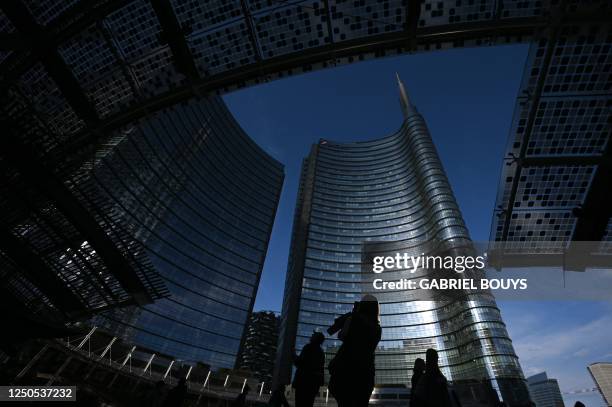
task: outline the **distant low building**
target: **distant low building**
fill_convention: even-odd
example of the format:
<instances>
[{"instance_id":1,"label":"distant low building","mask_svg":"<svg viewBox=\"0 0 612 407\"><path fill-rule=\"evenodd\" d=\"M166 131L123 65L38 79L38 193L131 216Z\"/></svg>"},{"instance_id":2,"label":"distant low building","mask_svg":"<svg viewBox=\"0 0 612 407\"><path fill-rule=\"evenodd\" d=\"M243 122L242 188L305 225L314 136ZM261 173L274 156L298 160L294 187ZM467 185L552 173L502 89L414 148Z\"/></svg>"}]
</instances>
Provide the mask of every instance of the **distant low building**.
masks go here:
<instances>
[{"instance_id":1,"label":"distant low building","mask_svg":"<svg viewBox=\"0 0 612 407\"><path fill-rule=\"evenodd\" d=\"M271 383L277 345L279 326L279 318L277 314L271 311L260 311L252 313L247 325L244 343L238 361L237 367L252 372L253 376L262 381L267 383Z\"/></svg>"},{"instance_id":2,"label":"distant low building","mask_svg":"<svg viewBox=\"0 0 612 407\"><path fill-rule=\"evenodd\" d=\"M612 363L608 362L600 362L589 365L587 368L592 377L596 384L598 389L605 401L607 406L612 406Z\"/></svg>"},{"instance_id":3,"label":"distant low building","mask_svg":"<svg viewBox=\"0 0 612 407\"><path fill-rule=\"evenodd\" d=\"M548 378L546 372L543 372L527 378L528 385L532 400L536 405L538 407L564 407L564 404L559 386L557 380L552 378Z\"/></svg>"}]
</instances>

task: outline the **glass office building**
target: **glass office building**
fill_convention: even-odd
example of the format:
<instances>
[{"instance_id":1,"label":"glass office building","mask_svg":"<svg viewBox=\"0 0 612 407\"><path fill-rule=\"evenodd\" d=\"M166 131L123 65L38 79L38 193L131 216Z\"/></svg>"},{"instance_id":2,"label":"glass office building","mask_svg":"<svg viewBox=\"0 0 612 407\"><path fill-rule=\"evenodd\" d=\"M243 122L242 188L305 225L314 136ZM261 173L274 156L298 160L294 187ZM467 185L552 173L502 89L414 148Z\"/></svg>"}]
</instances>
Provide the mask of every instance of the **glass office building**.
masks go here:
<instances>
[{"instance_id":1,"label":"glass office building","mask_svg":"<svg viewBox=\"0 0 612 407\"><path fill-rule=\"evenodd\" d=\"M253 306L283 180L283 167L254 143L238 125L220 98L216 96L177 105L143 119L121 130L111 140L112 148L96 162L90 176L97 188L114 202L116 212L143 245L149 258L170 292L170 296L147 306L111 312L97 322L140 346L189 362L203 362L215 367L233 367L239 350L248 316Z\"/></svg>"},{"instance_id":2,"label":"glass office building","mask_svg":"<svg viewBox=\"0 0 612 407\"><path fill-rule=\"evenodd\" d=\"M546 371L527 378L530 394L537 407L565 407L557 379L551 378L548 377Z\"/></svg>"},{"instance_id":3,"label":"glass office building","mask_svg":"<svg viewBox=\"0 0 612 407\"><path fill-rule=\"evenodd\" d=\"M279 316L277 312L269 311L258 311L252 313L249 319L246 330L244 345L242 348L237 365L238 369L249 371L269 389L271 382L276 354L276 348L278 340Z\"/></svg>"},{"instance_id":4,"label":"glass office building","mask_svg":"<svg viewBox=\"0 0 612 407\"><path fill-rule=\"evenodd\" d=\"M608 406L612 406L612 363L606 362L598 362L590 365L587 368L595 383L601 395L605 401Z\"/></svg>"},{"instance_id":5,"label":"glass office building","mask_svg":"<svg viewBox=\"0 0 612 407\"><path fill-rule=\"evenodd\" d=\"M361 267L363 242L386 242L419 249L432 242L445 245L451 250L469 241L469 235L423 118L410 103L400 81L401 100L406 120L395 134L378 140L340 144L320 139L303 163L284 297L276 381L288 383L291 372L291 349L299 351L308 341L313 330L325 331L339 315L349 312L366 291ZM405 385L409 384L415 357L424 358L427 347L439 350L441 368L448 379L454 381L477 379L491 384L507 402L518 403L528 400L527 390L520 365L494 299L490 294L463 295L455 299L415 301L407 291L384 291L376 294L381 306L382 339L377 350L376 363L376 384ZM333 336L324 343L328 362L340 344Z\"/></svg>"}]
</instances>

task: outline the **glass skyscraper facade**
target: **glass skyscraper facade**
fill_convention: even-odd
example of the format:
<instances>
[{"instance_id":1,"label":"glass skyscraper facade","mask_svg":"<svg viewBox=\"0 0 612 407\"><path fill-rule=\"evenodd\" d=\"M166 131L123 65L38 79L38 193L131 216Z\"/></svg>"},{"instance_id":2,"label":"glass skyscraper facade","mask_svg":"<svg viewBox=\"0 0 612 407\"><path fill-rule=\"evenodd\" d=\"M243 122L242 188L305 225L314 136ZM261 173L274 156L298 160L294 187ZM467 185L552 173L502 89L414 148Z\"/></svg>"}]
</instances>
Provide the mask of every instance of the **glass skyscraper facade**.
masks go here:
<instances>
[{"instance_id":1,"label":"glass skyscraper facade","mask_svg":"<svg viewBox=\"0 0 612 407\"><path fill-rule=\"evenodd\" d=\"M563 400L557 379L547 377L546 371L527 378L530 394L534 403L538 407L565 407Z\"/></svg>"},{"instance_id":2,"label":"glass skyscraper facade","mask_svg":"<svg viewBox=\"0 0 612 407\"><path fill-rule=\"evenodd\" d=\"M284 297L277 367L277 382L287 383L291 373L291 352L294 347L298 352L308 341L313 330L324 332L340 314L348 313L365 292L364 276L361 269L363 242L382 242L420 250L426 244L435 242L451 250L464 246L470 239L459 209L423 118L410 103L400 81L401 100L406 119L395 134L378 140L340 144L324 140L313 146L303 165ZM484 379L500 392L505 401L519 402L528 400L527 390L520 365L494 299L490 294L467 295L445 300L414 301L408 291L386 291L375 293L381 305L382 339L378 346L376 358L376 384L409 384L415 358L423 357L427 348L435 348L439 351L441 369L449 380ZM341 344L333 336L324 342L328 362Z\"/></svg>"},{"instance_id":3,"label":"glass skyscraper facade","mask_svg":"<svg viewBox=\"0 0 612 407\"><path fill-rule=\"evenodd\" d=\"M587 368L596 385L598 390L608 406L612 406L612 363L606 362L599 362L589 365Z\"/></svg>"},{"instance_id":4,"label":"glass skyscraper facade","mask_svg":"<svg viewBox=\"0 0 612 407\"><path fill-rule=\"evenodd\" d=\"M242 348L237 365L238 369L250 371L255 377L270 388L276 354L276 348L278 340L279 316L277 312L269 311L258 311L252 313L247 324L244 346Z\"/></svg>"},{"instance_id":5,"label":"glass skyscraper facade","mask_svg":"<svg viewBox=\"0 0 612 407\"><path fill-rule=\"evenodd\" d=\"M283 180L283 167L255 144L238 125L220 98L215 96L177 105L147 117L121 130L112 139L112 148L97 160L89 176L101 193L114 202L116 212L143 245L149 258L170 292L170 296L147 306L109 312L95 322L140 346L189 362L203 362L215 367L233 367L239 350L248 316L253 306Z\"/></svg>"}]
</instances>

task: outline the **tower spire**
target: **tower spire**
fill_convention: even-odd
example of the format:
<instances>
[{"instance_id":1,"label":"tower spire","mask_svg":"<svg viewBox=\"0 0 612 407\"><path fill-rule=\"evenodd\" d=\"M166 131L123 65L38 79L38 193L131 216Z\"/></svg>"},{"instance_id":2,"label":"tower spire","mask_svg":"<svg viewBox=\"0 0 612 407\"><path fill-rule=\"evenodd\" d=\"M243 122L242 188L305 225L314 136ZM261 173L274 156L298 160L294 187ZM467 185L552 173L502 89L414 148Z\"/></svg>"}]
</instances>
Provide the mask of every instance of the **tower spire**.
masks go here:
<instances>
[{"instance_id":1,"label":"tower spire","mask_svg":"<svg viewBox=\"0 0 612 407\"><path fill-rule=\"evenodd\" d=\"M416 113L416 109L411 103L404 85L400 78L398 73L396 71L396 76L398 84L400 95L400 102L403 114L405 118L407 118Z\"/></svg>"}]
</instances>

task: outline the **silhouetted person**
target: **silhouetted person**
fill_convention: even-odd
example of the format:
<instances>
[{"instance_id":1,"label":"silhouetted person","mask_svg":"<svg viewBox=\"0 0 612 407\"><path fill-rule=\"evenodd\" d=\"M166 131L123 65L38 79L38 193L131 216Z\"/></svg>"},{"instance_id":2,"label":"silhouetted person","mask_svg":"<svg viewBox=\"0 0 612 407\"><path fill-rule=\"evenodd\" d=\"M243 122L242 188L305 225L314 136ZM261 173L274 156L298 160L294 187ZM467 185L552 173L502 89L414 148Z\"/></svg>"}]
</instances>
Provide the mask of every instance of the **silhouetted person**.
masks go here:
<instances>
[{"instance_id":1,"label":"silhouetted person","mask_svg":"<svg viewBox=\"0 0 612 407\"><path fill-rule=\"evenodd\" d=\"M578 401L576 403L575 401L574 407L586 407L585 404L581 403L583 402Z\"/></svg>"},{"instance_id":2,"label":"silhouetted person","mask_svg":"<svg viewBox=\"0 0 612 407\"><path fill-rule=\"evenodd\" d=\"M341 330L350 316L354 313L356 313L359 307L360 301L355 301L353 307L353 309L349 312L342 315L335 319L333 324L327 329L328 335L332 336Z\"/></svg>"},{"instance_id":3,"label":"silhouetted person","mask_svg":"<svg viewBox=\"0 0 612 407\"><path fill-rule=\"evenodd\" d=\"M269 400L268 406L273 407L290 407L285 395L285 385L282 385L273 391Z\"/></svg>"},{"instance_id":4,"label":"silhouetted person","mask_svg":"<svg viewBox=\"0 0 612 407\"><path fill-rule=\"evenodd\" d=\"M183 406L186 398L187 393L186 378L181 378L176 386L168 392L168 394L163 405L165 407L179 407Z\"/></svg>"},{"instance_id":5,"label":"silhouetted person","mask_svg":"<svg viewBox=\"0 0 612 407\"><path fill-rule=\"evenodd\" d=\"M450 403L455 407L462 407L462 405L459 398L457 393L451 387L450 392L450 397L452 402Z\"/></svg>"},{"instance_id":6,"label":"silhouetted person","mask_svg":"<svg viewBox=\"0 0 612 407\"><path fill-rule=\"evenodd\" d=\"M245 385L244 388L239 395L234 401L232 404L233 407L242 407L246 406L246 399L248 394L251 388L247 385Z\"/></svg>"},{"instance_id":7,"label":"silhouetted person","mask_svg":"<svg viewBox=\"0 0 612 407\"><path fill-rule=\"evenodd\" d=\"M329 365L330 376L329 390L336 400L339 407L367 407L374 385L375 367L375 350L381 338L381 328L379 322L379 305L375 296L366 295L344 323L337 337L343 342L334 358Z\"/></svg>"},{"instance_id":8,"label":"silhouetted person","mask_svg":"<svg viewBox=\"0 0 612 407\"><path fill-rule=\"evenodd\" d=\"M293 386L295 390L295 399L296 407L312 407L316 396L320 387L324 382L324 372L325 356L321 345L325 339L324 335L319 332L313 332L309 343L304 346L299 356L295 357L294 363L297 369L294 377Z\"/></svg>"},{"instance_id":9,"label":"silhouetted person","mask_svg":"<svg viewBox=\"0 0 612 407\"><path fill-rule=\"evenodd\" d=\"M425 361L421 358L416 358L413 368L413 373L411 379L411 384L410 407L420 407L419 401L417 399L415 394L416 392L417 385L420 379L425 373Z\"/></svg>"},{"instance_id":10,"label":"silhouetted person","mask_svg":"<svg viewBox=\"0 0 612 407\"><path fill-rule=\"evenodd\" d=\"M426 359L425 374L419 380L417 384L415 395L417 399L418 406L427 407L451 407L451 402L448 391L448 387L446 379L440 370L438 364L438 355L436 350L429 348L426 352Z\"/></svg>"}]
</instances>

